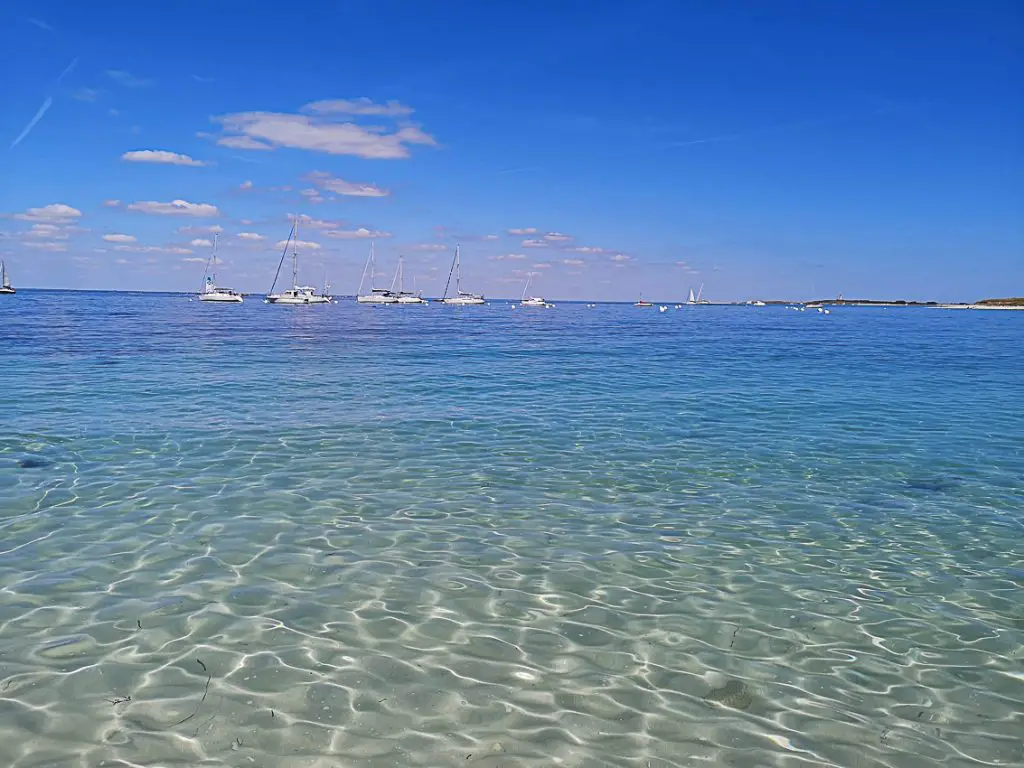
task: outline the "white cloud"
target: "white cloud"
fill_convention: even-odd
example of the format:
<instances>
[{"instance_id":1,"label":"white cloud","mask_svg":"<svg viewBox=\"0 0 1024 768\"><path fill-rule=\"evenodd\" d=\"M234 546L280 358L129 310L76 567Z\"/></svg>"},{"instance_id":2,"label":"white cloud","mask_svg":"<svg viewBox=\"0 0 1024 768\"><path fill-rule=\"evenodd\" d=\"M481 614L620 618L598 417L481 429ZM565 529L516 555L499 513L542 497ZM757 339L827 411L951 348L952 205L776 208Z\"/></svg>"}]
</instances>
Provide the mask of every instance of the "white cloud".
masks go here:
<instances>
[{"instance_id":1,"label":"white cloud","mask_svg":"<svg viewBox=\"0 0 1024 768\"><path fill-rule=\"evenodd\" d=\"M137 238L131 235L114 233L115 234L110 234L104 235L102 239L108 242L119 243L133 243L137 241Z\"/></svg>"},{"instance_id":2,"label":"white cloud","mask_svg":"<svg viewBox=\"0 0 1024 768\"><path fill-rule=\"evenodd\" d=\"M67 228L52 224L44 223L34 224L29 231L25 233L26 236L38 239L67 240L69 236Z\"/></svg>"},{"instance_id":3,"label":"white cloud","mask_svg":"<svg viewBox=\"0 0 1024 768\"><path fill-rule=\"evenodd\" d=\"M425 243L423 244L417 244L412 246L412 250L423 251L430 251L434 252L445 251L449 249L449 246L438 243Z\"/></svg>"},{"instance_id":4,"label":"white cloud","mask_svg":"<svg viewBox=\"0 0 1024 768\"><path fill-rule=\"evenodd\" d=\"M189 244L196 247L211 247L213 243L209 240L204 238L197 238L192 240Z\"/></svg>"},{"instance_id":5,"label":"white cloud","mask_svg":"<svg viewBox=\"0 0 1024 768\"><path fill-rule=\"evenodd\" d=\"M587 254L603 254L609 252L605 249L600 247L584 246L578 246L566 248L567 251L576 253Z\"/></svg>"},{"instance_id":6,"label":"white cloud","mask_svg":"<svg viewBox=\"0 0 1024 768\"><path fill-rule=\"evenodd\" d=\"M495 234L488 234L481 238L485 241L491 241L498 240L499 236Z\"/></svg>"},{"instance_id":7,"label":"white cloud","mask_svg":"<svg viewBox=\"0 0 1024 768\"><path fill-rule=\"evenodd\" d=\"M238 188L242 190L252 189L254 185L251 180L245 180L240 184Z\"/></svg>"},{"instance_id":8,"label":"white cloud","mask_svg":"<svg viewBox=\"0 0 1024 768\"><path fill-rule=\"evenodd\" d=\"M376 104L366 97L354 99L332 99L315 101L304 106L301 111L319 114L377 115L378 116L404 116L412 114L414 110L395 101L389 101L385 104Z\"/></svg>"},{"instance_id":9,"label":"white cloud","mask_svg":"<svg viewBox=\"0 0 1024 768\"><path fill-rule=\"evenodd\" d=\"M122 161L142 163L165 164L195 167L204 167L206 163L194 159L187 155L164 150L137 150L123 153L121 157Z\"/></svg>"},{"instance_id":10,"label":"white cloud","mask_svg":"<svg viewBox=\"0 0 1024 768\"><path fill-rule=\"evenodd\" d=\"M112 250L125 252L148 253L188 254L194 253L191 249L174 246L169 247L157 246L131 245L116 245Z\"/></svg>"},{"instance_id":11,"label":"white cloud","mask_svg":"<svg viewBox=\"0 0 1024 768\"><path fill-rule=\"evenodd\" d=\"M220 138L217 142L218 145L230 148L238 149L261 150L274 150L274 146L256 140L248 136L228 136Z\"/></svg>"},{"instance_id":12,"label":"white cloud","mask_svg":"<svg viewBox=\"0 0 1024 768\"><path fill-rule=\"evenodd\" d=\"M500 255L492 257L492 260L524 260L528 257L525 254L509 253L508 254Z\"/></svg>"},{"instance_id":13,"label":"white cloud","mask_svg":"<svg viewBox=\"0 0 1024 768\"><path fill-rule=\"evenodd\" d=\"M547 263L536 263L531 266L536 269L550 269L552 264Z\"/></svg>"},{"instance_id":14,"label":"white cloud","mask_svg":"<svg viewBox=\"0 0 1024 768\"><path fill-rule=\"evenodd\" d=\"M354 230L328 230L323 233L327 236L338 239L386 238L391 236L390 233L362 228L358 228Z\"/></svg>"},{"instance_id":15,"label":"white cloud","mask_svg":"<svg viewBox=\"0 0 1024 768\"><path fill-rule=\"evenodd\" d=\"M581 259L571 258L569 259L565 259L561 262L568 266L583 266L587 263Z\"/></svg>"},{"instance_id":16,"label":"white cloud","mask_svg":"<svg viewBox=\"0 0 1024 768\"><path fill-rule=\"evenodd\" d=\"M103 202L103 206L113 208L119 207L121 205L121 201L116 199L108 199Z\"/></svg>"},{"instance_id":17,"label":"white cloud","mask_svg":"<svg viewBox=\"0 0 1024 768\"><path fill-rule=\"evenodd\" d=\"M537 234L538 230L532 227L525 228L515 228L507 230L509 235L520 236Z\"/></svg>"},{"instance_id":18,"label":"white cloud","mask_svg":"<svg viewBox=\"0 0 1024 768\"><path fill-rule=\"evenodd\" d=\"M391 131L381 126L364 126L351 122L340 121L329 116L341 114L336 109L316 113L312 115L259 111L235 113L213 117L213 121L221 126L225 134L218 139L218 145L241 149L258 149L267 150L282 147L302 149L336 155L351 155L369 159L397 159L409 157L409 145L436 145L435 139L415 125L404 124Z\"/></svg>"},{"instance_id":19,"label":"white cloud","mask_svg":"<svg viewBox=\"0 0 1024 768\"><path fill-rule=\"evenodd\" d=\"M224 232L223 227L215 224L206 226L188 225L179 227L176 231L180 234L188 235L205 234L216 234Z\"/></svg>"},{"instance_id":20,"label":"white cloud","mask_svg":"<svg viewBox=\"0 0 1024 768\"><path fill-rule=\"evenodd\" d=\"M548 247L549 244L546 241L537 239L526 239L521 242L522 247L531 248L543 248Z\"/></svg>"},{"instance_id":21,"label":"white cloud","mask_svg":"<svg viewBox=\"0 0 1024 768\"><path fill-rule=\"evenodd\" d=\"M53 252L63 252L67 250L67 245L63 243L59 243L50 241L23 241L21 244L26 247Z\"/></svg>"},{"instance_id":22,"label":"white cloud","mask_svg":"<svg viewBox=\"0 0 1024 768\"><path fill-rule=\"evenodd\" d=\"M193 203L179 199L168 202L143 201L133 203L127 206L128 210L157 215L182 215L200 217L213 217L221 215L218 209L215 205L204 203Z\"/></svg>"},{"instance_id":23,"label":"white cloud","mask_svg":"<svg viewBox=\"0 0 1024 768\"><path fill-rule=\"evenodd\" d=\"M95 101L98 95L98 91L87 87L82 87L73 94L74 99L85 102L91 102Z\"/></svg>"},{"instance_id":24,"label":"white cloud","mask_svg":"<svg viewBox=\"0 0 1024 768\"><path fill-rule=\"evenodd\" d=\"M309 241L295 240L288 241L283 239L276 244L276 248L284 248L286 244L293 243L296 248L303 250L319 250L322 246L318 243Z\"/></svg>"},{"instance_id":25,"label":"white cloud","mask_svg":"<svg viewBox=\"0 0 1024 768\"><path fill-rule=\"evenodd\" d=\"M308 227L316 229L336 229L342 226L341 222L326 220L315 219L305 214L300 214L298 218L300 225L304 227ZM290 213L287 218L290 220L295 218L295 213Z\"/></svg>"},{"instance_id":26,"label":"white cloud","mask_svg":"<svg viewBox=\"0 0 1024 768\"><path fill-rule=\"evenodd\" d=\"M251 241L262 241L266 239L265 236L257 233L247 232L241 232L236 236L240 239Z\"/></svg>"},{"instance_id":27,"label":"white cloud","mask_svg":"<svg viewBox=\"0 0 1024 768\"><path fill-rule=\"evenodd\" d=\"M556 232L550 232L544 235L544 239L551 242L563 242L572 240L571 236L562 233Z\"/></svg>"},{"instance_id":28,"label":"white cloud","mask_svg":"<svg viewBox=\"0 0 1024 768\"><path fill-rule=\"evenodd\" d=\"M317 204L325 202L325 198L321 195L320 191L314 188L308 188L306 189L300 190L300 194L306 198L311 204Z\"/></svg>"},{"instance_id":29,"label":"white cloud","mask_svg":"<svg viewBox=\"0 0 1024 768\"><path fill-rule=\"evenodd\" d=\"M207 261L207 257L187 257L182 259L183 262L188 263L204 263Z\"/></svg>"},{"instance_id":30,"label":"white cloud","mask_svg":"<svg viewBox=\"0 0 1024 768\"><path fill-rule=\"evenodd\" d=\"M367 197L384 197L390 195L390 191L371 184L349 182L339 178L333 177L330 173L318 171L308 173L307 178L315 184L323 189L346 196Z\"/></svg>"},{"instance_id":31,"label":"white cloud","mask_svg":"<svg viewBox=\"0 0 1024 768\"><path fill-rule=\"evenodd\" d=\"M155 81L148 79L135 77L128 72L117 70L106 70L105 74L111 79L126 87L133 88L138 88L152 85Z\"/></svg>"},{"instance_id":32,"label":"white cloud","mask_svg":"<svg viewBox=\"0 0 1024 768\"><path fill-rule=\"evenodd\" d=\"M632 260L632 257L624 254L616 254L611 257L612 262L627 262Z\"/></svg>"},{"instance_id":33,"label":"white cloud","mask_svg":"<svg viewBox=\"0 0 1024 768\"><path fill-rule=\"evenodd\" d=\"M15 219L26 221L59 224L65 224L72 223L83 215L81 211L65 204L57 203L38 208L30 208L24 212L13 215Z\"/></svg>"}]
</instances>

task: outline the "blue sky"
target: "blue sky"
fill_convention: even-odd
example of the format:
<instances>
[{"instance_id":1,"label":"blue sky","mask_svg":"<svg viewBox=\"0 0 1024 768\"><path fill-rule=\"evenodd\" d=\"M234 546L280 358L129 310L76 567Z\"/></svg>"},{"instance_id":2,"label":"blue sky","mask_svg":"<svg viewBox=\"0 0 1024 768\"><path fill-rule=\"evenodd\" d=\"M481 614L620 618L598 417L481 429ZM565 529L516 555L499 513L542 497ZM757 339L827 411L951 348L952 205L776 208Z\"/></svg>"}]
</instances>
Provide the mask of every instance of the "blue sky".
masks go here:
<instances>
[{"instance_id":1,"label":"blue sky","mask_svg":"<svg viewBox=\"0 0 1024 768\"><path fill-rule=\"evenodd\" d=\"M953 300L1024 293L1024 109L1021 97L1023 13L1019 2L688 2L399 2L395 0L238 4L183 1L175 4L13 2L0 8L3 98L0 123L0 251L18 286L192 291L200 282L212 227L220 229L221 282L250 292L268 290L292 214L303 214L301 271L319 285L326 270L336 293L354 293L372 236L386 284L400 252L406 256L406 275L429 295L441 292L456 241L462 243L464 287L494 296L518 296L529 271L537 293L562 299L677 299L702 283L709 299L810 298L835 295Z\"/></svg>"}]
</instances>

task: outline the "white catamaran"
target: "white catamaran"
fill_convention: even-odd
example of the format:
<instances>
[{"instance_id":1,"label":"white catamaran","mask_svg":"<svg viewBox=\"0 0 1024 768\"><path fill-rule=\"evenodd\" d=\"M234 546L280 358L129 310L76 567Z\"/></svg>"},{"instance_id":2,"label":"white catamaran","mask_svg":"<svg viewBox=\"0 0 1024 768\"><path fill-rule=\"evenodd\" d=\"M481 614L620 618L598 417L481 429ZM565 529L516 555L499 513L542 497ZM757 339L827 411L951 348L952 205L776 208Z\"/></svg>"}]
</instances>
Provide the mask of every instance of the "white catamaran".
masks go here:
<instances>
[{"instance_id":1,"label":"white catamaran","mask_svg":"<svg viewBox=\"0 0 1024 768\"><path fill-rule=\"evenodd\" d=\"M461 275L460 248L457 244L453 263L441 302L446 304L457 305L481 305L486 303L483 295L480 295L467 292L461 290ZM456 295L449 297L447 294L453 272L456 277Z\"/></svg>"},{"instance_id":2,"label":"white catamaran","mask_svg":"<svg viewBox=\"0 0 1024 768\"><path fill-rule=\"evenodd\" d=\"M521 299L520 306L527 307L541 307L552 308L555 306L547 302L544 298L538 297L527 297L527 292L532 281L533 273L529 273L527 281Z\"/></svg>"},{"instance_id":3,"label":"white catamaran","mask_svg":"<svg viewBox=\"0 0 1024 768\"><path fill-rule=\"evenodd\" d=\"M371 241L369 255L362 274L360 284L357 290L357 302L367 304L393 304L398 302L398 298L391 290L374 287L376 268L374 243ZM361 291L368 271L370 276L370 291L367 295Z\"/></svg>"},{"instance_id":4,"label":"white catamaran","mask_svg":"<svg viewBox=\"0 0 1024 768\"><path fill-rule=\"evenodd\" d=\"M207 263L203 284L199 294L200 301L211 302L243 303L243 298L242 294L229 288L219 287L216 283L217 255L218 235L215 234L211 255Z\"/></svg>"},{"instance_id":5,"label":"white catamaran","mask_svg":"<svg viewBox=\"0 0 1024 768\"><path fill-rule=\"evenodd\" d=\"M392 295L396 298L397 303L402 305L415 304L427 304L426 300L417 292L408 292L404 290L404 257L400 254L395 276L392 281L391 290ZM397 292L394 290L396 282L398 286Z\"/></svg>"},{"instance_id":6,"label":"white catamaran","mask_svg":"<svg viewBox=\"0 0 1024 768\"><path fill-rule=\"evenodd\" d=\"M297 243L298 239L298 217L294 221L285 245L273 284L266 298L266 303L293 305L330 304L333 298L328 294L326 284L322 293L316 293L316 288L309 286L300 286L297 279L298 269ZM292 248L292 287L275 294L274 291L290 244Z\"/></svg>"},{"instance_id":7,"label":"white catamaran","mask_svg":"<svg viewBox=\"0 0 1024 768\"><path fill-rule=\"evenodd\" d=\"M9 276L4 262L0 260L0 295L11 295L16 293L16 289L12 287Z\"/></svg>"}]
</instances>

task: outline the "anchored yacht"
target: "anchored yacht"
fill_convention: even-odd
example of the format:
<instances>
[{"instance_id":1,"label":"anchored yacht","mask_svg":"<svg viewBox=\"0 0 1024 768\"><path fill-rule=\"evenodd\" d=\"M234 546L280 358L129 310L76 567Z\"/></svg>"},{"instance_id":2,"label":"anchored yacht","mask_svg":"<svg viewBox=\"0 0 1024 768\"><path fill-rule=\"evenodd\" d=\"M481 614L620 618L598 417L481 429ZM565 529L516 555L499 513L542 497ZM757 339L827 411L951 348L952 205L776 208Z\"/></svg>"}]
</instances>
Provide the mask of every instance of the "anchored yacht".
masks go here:
<instances>
[{"instance_id":1,"label":"anchored yacht","mask_svg":"<svg viewBox=\"0 0 1024 768\"><path fill-rule=\"evenodd\" d=\"M486 303L483 295L475 294L461 290L461 272L460 247L457 245L452 266L446 286L444 295L441 300L442 303L453 305L481 305ZM449 297L447 294L453 272L456 277L456 292L454 296Z\"/></svg>"},{"instance_id":2,"label":"anchored yacht","mask_svg":"<svg viewBox=\"0 0 1024 768\"><path fill-rule=\"evenodd\" d=\"M292 305L329 304L333 298L328 295L326 285L322 292L318 294L315 287L307 286L300 286L298 282L298 256L297 252L298 230L298 217L295 218L283 251L274 282L266 298L266 303ZM292 287L275 294L274 292L283 264L288 252L288 245L292 245Z\"/></svg>"},{"instance_id":3,"label":"anchored yacht","mask_svg":"<svg viewBox=\"0 0 1024 768\"><path fill-rule=\"evenodd\" d=\"M229 288L218 286L216 282L217 256L218 235L215 233L212 252L207 264L203 285L199 294L199 300L203 302L242 303L243 299L242 294Z\"/></svg>"}]
</instances>

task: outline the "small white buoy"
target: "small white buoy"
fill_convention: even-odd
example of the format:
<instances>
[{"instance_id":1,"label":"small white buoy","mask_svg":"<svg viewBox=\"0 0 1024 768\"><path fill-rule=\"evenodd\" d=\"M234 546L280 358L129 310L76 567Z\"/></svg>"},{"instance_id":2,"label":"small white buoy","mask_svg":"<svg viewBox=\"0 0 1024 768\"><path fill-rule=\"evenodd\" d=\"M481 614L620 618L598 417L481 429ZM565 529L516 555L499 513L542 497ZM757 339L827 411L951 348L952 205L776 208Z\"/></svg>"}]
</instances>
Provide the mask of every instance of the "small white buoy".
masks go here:
<instances>
[{"instance_id":1,"label":"small white buoy","mask_svg":"<svg viewBox=\"0 0 1024 768\"><path fill-rule=\"evenodd\" d=\"M667 311L668 308L665 306L659 306L659 312L663 312Z\"/></svg>"}]
</instances>

